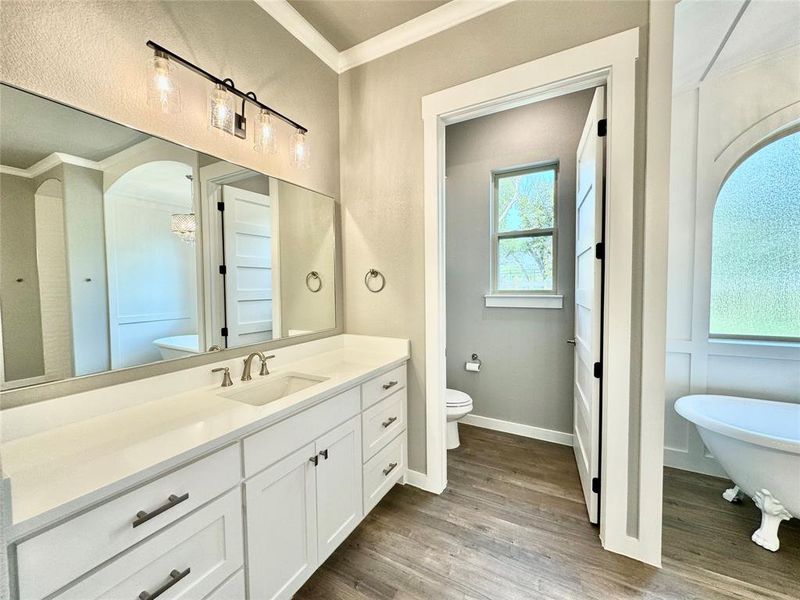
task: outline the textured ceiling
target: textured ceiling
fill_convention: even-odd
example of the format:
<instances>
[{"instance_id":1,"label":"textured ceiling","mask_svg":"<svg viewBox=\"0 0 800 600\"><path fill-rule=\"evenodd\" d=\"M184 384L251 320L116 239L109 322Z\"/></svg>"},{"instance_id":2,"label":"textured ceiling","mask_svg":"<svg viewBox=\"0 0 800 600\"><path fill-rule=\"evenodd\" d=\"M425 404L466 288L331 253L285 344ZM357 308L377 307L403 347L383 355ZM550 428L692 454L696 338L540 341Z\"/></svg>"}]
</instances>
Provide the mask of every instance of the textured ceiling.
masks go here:
<instances>
[{"instance_id":1,"label":"textured ceiling","mask_svg":"<svg viewBox=\"0 0 800 600\"><path fill-rule=\"evenodd\" d=\"M338 50L342 51L434 9L447 2L439 0L289 0L291 5L324 37Z\"/></svg>"},{"instance_id":2,"label":"textured ceiling","mask_svg":"<svg viewBox=\"0 0 800 600\"><path fill-rule=\"evenodd\" d=\"M2 107L0 114L0 164L11 167L26 169L54 152L60 152L95 161L101 160L147 138L145 134L80 111L4 85L0 85L0 103Z\"/></svg>"}]
</instances>

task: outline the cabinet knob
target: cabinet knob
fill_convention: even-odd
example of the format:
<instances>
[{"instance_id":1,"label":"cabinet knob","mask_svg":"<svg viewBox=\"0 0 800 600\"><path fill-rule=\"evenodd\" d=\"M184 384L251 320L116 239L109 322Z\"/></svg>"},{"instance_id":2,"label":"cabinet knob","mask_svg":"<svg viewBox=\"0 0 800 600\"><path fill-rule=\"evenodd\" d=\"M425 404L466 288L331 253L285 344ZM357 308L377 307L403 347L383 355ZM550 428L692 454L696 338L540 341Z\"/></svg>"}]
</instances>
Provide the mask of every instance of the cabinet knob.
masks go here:
<instances>
[{"instance_id":1,"label":"cabinet knob","mask_svg":"<svg viewBox=\"0 0 800 600\"><path fill-rule=\"evenodd\" d=\"M317 455L315 455L311 457L310 456L309 460L315 467L318 465L319 461L319 456Z\"/></svg>"},{"instance_id":2,"label":"cabinet knob","mask_svg":"<svg viewBox=\"0 0 800 600\"><path fill-rule=\"evenodd\" d=\"M320 457L321 455L326 461L328 458L328 449L326 449L319 452Z\"/></svg>"}]
</instances>

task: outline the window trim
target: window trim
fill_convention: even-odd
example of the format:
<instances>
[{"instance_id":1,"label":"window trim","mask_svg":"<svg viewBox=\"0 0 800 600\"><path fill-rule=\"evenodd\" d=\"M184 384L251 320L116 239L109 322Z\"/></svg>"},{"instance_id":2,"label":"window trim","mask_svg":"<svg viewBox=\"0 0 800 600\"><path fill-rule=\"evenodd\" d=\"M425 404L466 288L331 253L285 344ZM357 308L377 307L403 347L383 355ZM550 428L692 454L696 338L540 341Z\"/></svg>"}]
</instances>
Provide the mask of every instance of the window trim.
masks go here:
<instances>
[{"instance_id":1,"label":"window trim","mask_svg":"<svg viewBox=\"0 0 800 600\"><path fill-rule=\"evenodd\" d=\"M490 296L515 295L553 295L557 293L558 287L557 269L558 261L558 206L559 160L548 160L514 167L492 170L491 174L490 221ZM498 232L498 184L500 179L504 177L525 175L545 171L554 171L553 198L553 226L549 228L540 228L502 232ZM498 264L498 248L500 239L510 239L522 237L545 237L549 235L552 239L552 284L550 288L537 290L499 289L497 284Z\"/></svg>"}]
</instances>

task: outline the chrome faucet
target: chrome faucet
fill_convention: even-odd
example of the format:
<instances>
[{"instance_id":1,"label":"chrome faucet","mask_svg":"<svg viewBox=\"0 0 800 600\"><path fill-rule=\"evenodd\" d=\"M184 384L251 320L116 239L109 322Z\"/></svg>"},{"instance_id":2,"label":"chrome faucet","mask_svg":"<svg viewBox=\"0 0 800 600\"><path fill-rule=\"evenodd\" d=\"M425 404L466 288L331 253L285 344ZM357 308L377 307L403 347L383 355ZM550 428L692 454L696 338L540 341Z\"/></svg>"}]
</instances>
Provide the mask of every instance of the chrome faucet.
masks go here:
<instances>
[{"instance_id":1,"label":"chrome faucet","mask_svg":"<svg viewBox=\"0 0 800 600\"><path fill-rule=\"evenodd\" d=\"M244 361L244 366L242 374L241 381L248 381L252 380L251 371L252 360L257 356L261 362L260 376L269 375L269 371L267 365L267 360L275 358L274 354L266 356L262 353L257 351L250 354Z\"/></svg>"}]
</instances>

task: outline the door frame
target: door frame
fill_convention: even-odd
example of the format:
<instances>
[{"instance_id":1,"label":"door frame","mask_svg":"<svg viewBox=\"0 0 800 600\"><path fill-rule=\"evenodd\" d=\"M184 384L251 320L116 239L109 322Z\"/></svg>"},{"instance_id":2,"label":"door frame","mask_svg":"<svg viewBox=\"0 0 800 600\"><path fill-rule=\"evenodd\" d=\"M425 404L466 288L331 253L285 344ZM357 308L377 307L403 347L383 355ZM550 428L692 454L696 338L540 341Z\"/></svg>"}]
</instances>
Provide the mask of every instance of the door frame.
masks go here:
<instances>
[{"instance_id":1,"label":"door frame","mask_svg":"<svg viewBox=\"0 0 800 600\"><path fill-rule=\"evenodd\" d=\"M634 141L636 106L636 66L639 54L639 28L635 28L433 93L422 98L424 169L425 268L426 474L410 472L409 481L431 492L441 493L447 484L446 417L444 398L446 386L445 209L445 129L448 125L594 87L606 86L608 134L606 150L606 237L605 296L602 396L600 537L605 548L660 566L661 519L654 523L649 508L661 504L661 489L631 485L632 474L646 471L631 452L632 443L641 445L640 456L654 458L652 445L660 441L637 440L638 423L630 422L635 410L631 357L640 353L632 333L634 310L632 299L634 267L633 247L634 207ZM633 510L629 509L629 486L638 500ZM647 463L647 469L656 468L660 478L661 464ZM629 511L635 519L629 529Z\"/></svg>"}]
</instances>

